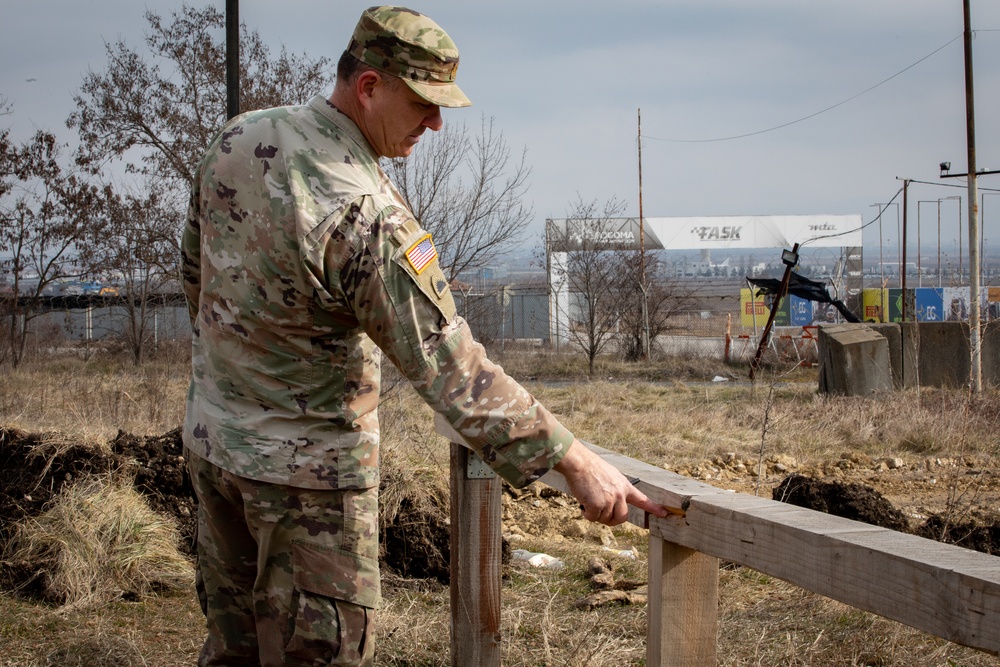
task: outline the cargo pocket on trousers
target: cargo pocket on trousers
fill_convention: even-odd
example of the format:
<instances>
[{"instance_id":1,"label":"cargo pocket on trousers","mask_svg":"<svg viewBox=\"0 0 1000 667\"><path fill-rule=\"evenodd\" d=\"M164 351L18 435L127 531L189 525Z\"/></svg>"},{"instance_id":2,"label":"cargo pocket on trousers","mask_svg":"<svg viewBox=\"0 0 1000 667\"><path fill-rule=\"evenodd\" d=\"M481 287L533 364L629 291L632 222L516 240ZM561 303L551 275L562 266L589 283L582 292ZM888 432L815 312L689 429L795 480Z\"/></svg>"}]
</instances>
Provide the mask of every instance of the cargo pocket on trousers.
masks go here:
<instances>
[{"instance_id":1,"label":"cargo pocket on trousers","mask_svg":"<svg viewBox=\"0 0 1000 667\"><path fill-rule=\"evenodd\" d=\"M367 664L372 654L370 631L373 609L378 605L380 594L379 568L377 560L336 549L300 541L292 541L293 586L292 605L289 611L289 639L284 651L286 658L314 662L314 664L353 665Z\"/></svg>"}]
</instances>

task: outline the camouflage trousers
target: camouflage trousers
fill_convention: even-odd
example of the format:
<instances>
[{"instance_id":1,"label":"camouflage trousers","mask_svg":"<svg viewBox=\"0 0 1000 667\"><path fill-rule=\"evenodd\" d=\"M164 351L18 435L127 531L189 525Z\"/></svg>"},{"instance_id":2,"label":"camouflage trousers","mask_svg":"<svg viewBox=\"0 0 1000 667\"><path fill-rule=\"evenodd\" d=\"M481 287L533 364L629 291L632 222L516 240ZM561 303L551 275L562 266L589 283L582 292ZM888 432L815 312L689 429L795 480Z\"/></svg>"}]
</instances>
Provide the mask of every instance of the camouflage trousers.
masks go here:
<instances>
[{"instance_id":1,"label":"camouflage trousers","mask_svg":"<svg viewBox=\"0 0 1000 667\"><path fill-rule=\"evenodd\" d=\"M371 666L374 647L370 624L379 599L377 488L327 491L287 487L238 477L186 450L189 471L198 500L197 593L207 620L208 636L198 661L198 666Z\"/></svg>"}]
</instances>

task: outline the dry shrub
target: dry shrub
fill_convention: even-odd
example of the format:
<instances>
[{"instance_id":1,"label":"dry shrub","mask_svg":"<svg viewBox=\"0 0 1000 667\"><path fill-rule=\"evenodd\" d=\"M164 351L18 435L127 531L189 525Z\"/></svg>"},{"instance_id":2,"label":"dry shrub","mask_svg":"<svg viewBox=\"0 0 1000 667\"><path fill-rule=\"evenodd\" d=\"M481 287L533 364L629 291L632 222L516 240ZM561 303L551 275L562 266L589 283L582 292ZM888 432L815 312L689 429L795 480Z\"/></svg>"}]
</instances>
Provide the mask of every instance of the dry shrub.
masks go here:
<instances>
[{"instance_id":1,"label":"dry shrub","mask_svg":"<svg viewBox=\"0 0 1000 667\"><path fill-rule=\"evenodd\" d=\"M113 481L108 476L91 476L65 488L41 515L27 518L16 527L14 536L6 550L6 560L16 563L27 563L40 572L46 598L68 606L85 606L125 597L142 597L158 591L179 589L190 585L193 580L192 564L178 552L178 530L170 521L152 511L143 497L126 482Z\"/></svg>"},{"instance_id":2,"label":"dry shrub","mask_svg":"<svg viewBox=\"0 0 1000 667\"><path fill-rule=\"evenodd\" d=\"M434 432L432 415L408 385L402 385L397 395L379 405L382 436L380 451L379 525L382 564L396 574L411 578L431 578L448 582L450 563L449 492L447 470L448 448Z\"/></svg>"},{"instance_id":3,"label":"dry shrub","mask_svg":"<svg viewBox=\"0 0 1000 667\"><path fill-rule=\"evenodd\" d=\"M140 667L148 664L136 642L132 638L103 633L68 642L49 651L38 665L65 667Z\"/></svg>"}]
</instances>

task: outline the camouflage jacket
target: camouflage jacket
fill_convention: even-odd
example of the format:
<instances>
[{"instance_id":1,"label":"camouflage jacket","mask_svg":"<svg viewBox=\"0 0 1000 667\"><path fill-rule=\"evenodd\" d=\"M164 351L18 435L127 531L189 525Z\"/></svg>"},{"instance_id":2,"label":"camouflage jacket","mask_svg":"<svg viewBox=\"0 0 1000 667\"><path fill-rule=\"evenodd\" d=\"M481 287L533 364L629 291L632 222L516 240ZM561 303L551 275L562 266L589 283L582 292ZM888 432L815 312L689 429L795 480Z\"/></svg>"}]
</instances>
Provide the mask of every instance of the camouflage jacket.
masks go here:
<instances>
[{"instance_id":1,"label":"camouflage jacket","mask_svg":"<svg viewBox=\"0 0 1000 667\"><path fill-rule=\"evenodd\" d=\"M380 349L404 374L426 402L449 422L499 475L519 487L543 474L562 457L574 438L535 398L488 359L456 309L432 242L392 186L357 126L320 96L303 105L250 112L232 120L214 140L198 168L182 242L181 273L193 327L193 368L184 433L185 444L196 454L242 477L306 488L366 488L378 484Z\"/></svg>"}]
</instances>

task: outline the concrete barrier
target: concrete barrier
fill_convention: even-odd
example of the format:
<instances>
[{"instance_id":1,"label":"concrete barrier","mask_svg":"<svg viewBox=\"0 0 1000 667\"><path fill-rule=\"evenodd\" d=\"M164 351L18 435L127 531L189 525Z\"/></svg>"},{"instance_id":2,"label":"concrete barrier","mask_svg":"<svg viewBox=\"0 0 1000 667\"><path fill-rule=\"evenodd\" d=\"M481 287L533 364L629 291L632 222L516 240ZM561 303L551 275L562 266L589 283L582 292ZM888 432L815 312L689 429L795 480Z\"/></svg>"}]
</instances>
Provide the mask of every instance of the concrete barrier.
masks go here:
<instances>
[{"instance_id":1,"label":"concrete barrier","mask_svg":"<svg viewBox=\"0 0 1000 667\"><path fill-rule=\"evenodd\" d=\"M907 322L882 324L875 323L820 326L819 334L820 364L820 391L830 393L848 393L842 382L855 382L844 377L845 371L834 368L833 364L843 364L848 360L822 352L831 341L825 339L835 338L840 346L853 340L845 332L864 329L886 340L892 385L896 389L923 387L968 387L971 369L970 330L967 322ZM1000 387L1000 321L992 321L983 326L981 358L983 384ZM851 373L857 377L857 369ZM859 340L866 340L861 334Z\"/></svg>"},{"instance_id":2,"label":"concrete barrier","mask_svg":"<svg viewBox=\"0 0 1000 667\"><path fill-rule=\"evenodd\" d=\"M984 385L1000 386L1000 320L990 321L983 329L982 340L982 372Z\"/></svg>"},{"instance_id":3,"label":"concrete barrier","mask_svg":"<svg viewBox=\"0 0 1000 667\"><path fill-rule=\"evenodd\" d=\"M819 330L818 345L820 364L819 381L819 393L858 396L866 396L892 391L894 387L893 375L887 339L866 325L844 325L821 326Z\"/></svg>"},{"instance_id":4,"label":"concrete barrier","mask_svg":"<svg viewBox=\"0 0 1000 667\"><path fill-rule=\"evenodd\" d=\"M919 355L918 366L920 386L931 387L947 387L956 388L968 385L971 371L970 330L967 322L918 322L917 330Z\"/></svg>"},{"instance_id":5,"label":"concrete barrier","mask_svg":"<svg viewBox=\"0 0 1000 667\"><path fill-rule=\"evenodd\" d=\"M919 339L917 329L917 323L871 323L864 325L886 338L888 345L893 384L896 389L912 388L920 386L920 379L918 362L919 356Z\"/></svg>"}]
</instances>

